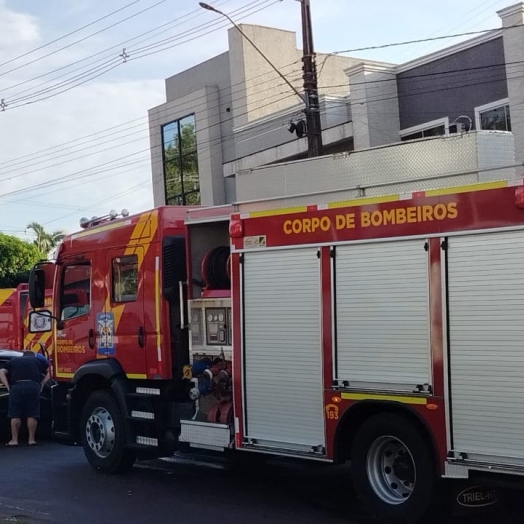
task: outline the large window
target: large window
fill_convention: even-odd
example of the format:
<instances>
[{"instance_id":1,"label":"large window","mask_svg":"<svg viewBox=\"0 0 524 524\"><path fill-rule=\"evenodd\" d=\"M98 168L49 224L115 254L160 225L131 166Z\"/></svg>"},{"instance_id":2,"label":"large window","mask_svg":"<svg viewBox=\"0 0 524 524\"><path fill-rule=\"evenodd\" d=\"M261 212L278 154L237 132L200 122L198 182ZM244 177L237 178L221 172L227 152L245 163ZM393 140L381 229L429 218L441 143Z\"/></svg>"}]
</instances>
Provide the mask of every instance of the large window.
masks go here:
<instances>
[{"instance_id":1,"label":"large window","mask_svg":"<svg viewBox=\"0 0 524 524\"><path fill-rule=\"evenodd\" d=\"M166 204L171 205L193 205L200 204L200 199L195 122L195 115L190 115L162 126L164 172Z\"/></svg>"},{"instance_id":2,"label":"large window","mask_svg":"<svg viewBox=\"0 0 524 524\"><path fill-rule=\"evenodd\" d=\"M511 131L511 124L509 104L508 99L504 99L475 108L476 124L476 128L479 130L488 130Z\"/></svg>"}]
</instances>

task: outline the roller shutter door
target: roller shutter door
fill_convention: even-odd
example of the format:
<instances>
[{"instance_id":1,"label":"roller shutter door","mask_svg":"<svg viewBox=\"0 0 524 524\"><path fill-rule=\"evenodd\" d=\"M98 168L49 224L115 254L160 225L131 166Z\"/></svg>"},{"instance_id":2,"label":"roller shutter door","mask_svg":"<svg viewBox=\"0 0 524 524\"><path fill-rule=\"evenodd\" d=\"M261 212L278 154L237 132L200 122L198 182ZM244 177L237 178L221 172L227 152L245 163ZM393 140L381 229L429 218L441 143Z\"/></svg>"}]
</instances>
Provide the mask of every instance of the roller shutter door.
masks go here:
<instances>
[{"instance_id":1,"label":"roller shutter door","mask_svg":"<svg viewBox=\"0 0 524 524\"><path fill-rule=\"evenodd\" d=\"M448 246L449 324L453 447L458 451L500 461L504 456L516 461L524 462L524 232L518 231L449 238Z\"/></svg>"},{"instance_id":2,"label":"roller shutter door","mask_svg":"<svg viewBox=\"0 0 524 524\"><path fill-rule=\"evenodd\" d=\"M411 240L341 246L336 247L336 313L337 335L337 378L353 385L379 383L395 389L404 388L412 391L413 386L430 383L430 341L428 279L428 257L423 240Z\"/></svg>"},{"instance_id":3,"label":"roller shutter door","mask_svg":"<svg viewBox=\"0 0 524 524\"><path fill-rule=\"evenodd\" d=\"M245 389L247 437L257 440L261 444L300 449L324 444L320 315L320 265L315 248L245 253L243 265L243 297Z\"/></svg>"}]
</instances>

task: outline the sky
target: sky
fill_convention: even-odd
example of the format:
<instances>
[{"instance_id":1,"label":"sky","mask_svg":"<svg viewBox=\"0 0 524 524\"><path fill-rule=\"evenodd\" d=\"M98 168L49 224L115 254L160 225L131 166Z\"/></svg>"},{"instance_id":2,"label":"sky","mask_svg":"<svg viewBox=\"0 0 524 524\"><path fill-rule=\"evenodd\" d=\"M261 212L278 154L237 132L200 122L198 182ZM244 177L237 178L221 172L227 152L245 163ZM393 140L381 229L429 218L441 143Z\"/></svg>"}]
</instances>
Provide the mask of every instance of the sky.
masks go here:
<instances>
[{"instance_id":1,"label":"sky","mask_svg":"<svg viewBox=\"0 0 524 524\"><path fill-rule=\"evenodd\" d=\"M198 7L198 0L66 0L0 0L0 231L31 241L33 236L25 227L31 222L40 222L48 231L76 232L80 218L104 215L112 209L139 212L153 207L147 113L148 109L165 102L164 79L227 50L228 20ZM496 11L517 2L513 0L401 0L394 2L387 0L310 0L316 52L334 52L501 27ZM300 43L300 6L298 0L207 0L213 5L232 16L235 21L296 31ZM465 37L345 54L366 59L402 63L465 39Z\"/></svg>"}]
</instances>

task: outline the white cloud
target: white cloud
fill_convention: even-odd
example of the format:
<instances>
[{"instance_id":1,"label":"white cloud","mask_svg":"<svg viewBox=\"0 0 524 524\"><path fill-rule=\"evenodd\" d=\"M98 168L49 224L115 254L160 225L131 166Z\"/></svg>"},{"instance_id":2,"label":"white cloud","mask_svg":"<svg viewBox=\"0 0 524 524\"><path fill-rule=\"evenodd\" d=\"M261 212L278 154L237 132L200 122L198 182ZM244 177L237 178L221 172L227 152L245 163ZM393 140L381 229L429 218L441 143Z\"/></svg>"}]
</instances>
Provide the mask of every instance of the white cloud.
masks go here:
<instances>
[{"instance_id":1,"label":"white cloud","mask_svg":"<svg viewBox=\"0 0 524 524\"><path fill-rule=\"evenodd\" d=\"M40 31L34 16L24 13L14 11L5 6L0 2L0 47L4 53L9 52L14 49L20 49L21 46L29 45L33 45L39 41L40 37Z\"/></svg>"}]
</instances>

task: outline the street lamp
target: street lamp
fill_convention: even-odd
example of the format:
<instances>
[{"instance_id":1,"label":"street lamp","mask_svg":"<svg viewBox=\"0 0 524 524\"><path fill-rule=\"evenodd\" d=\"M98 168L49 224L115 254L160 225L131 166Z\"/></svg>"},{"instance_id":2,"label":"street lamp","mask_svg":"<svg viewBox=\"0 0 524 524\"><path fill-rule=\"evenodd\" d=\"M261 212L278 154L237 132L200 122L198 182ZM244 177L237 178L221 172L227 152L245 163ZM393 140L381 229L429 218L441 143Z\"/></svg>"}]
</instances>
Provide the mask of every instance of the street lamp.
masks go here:
<instances>
[{"instance_id":1,"label":"street lamp","mask_svg":"<svg viewBox=\"0 0 524 524\"><path fill-rule=\"evenodd\" d=\"M199 5L203 8L221 15L228 19L230 22L242 35L257 51L266 61L272 68L285 82L294 92L301 100L302 102L306 103L305 96L298 91L287 79L274 65L267 57L255 44L229 16L225 13L203 2L199 2Z\"/></svg>"},{"instance_id":2,"label":"street lamp","mask_svg":"<svg viewBox=\"0 0 524 524\"><path fill-rule=\"evenodd\" d=\"M311 157L322 155L322 143L316 72L313 59L313 48L310 13L310 5L309 0L299 0L302 5L302 17L304 48L303 52L304 72L304 82L305 94L300 93L234 21L225 13L210 5L203 2L199 2L200 7L218 14L225 17L258 52L278 75L291 89L300 99L305 105L305 111L307 120L308 156Z\"/></svg>"}]
</instances>

